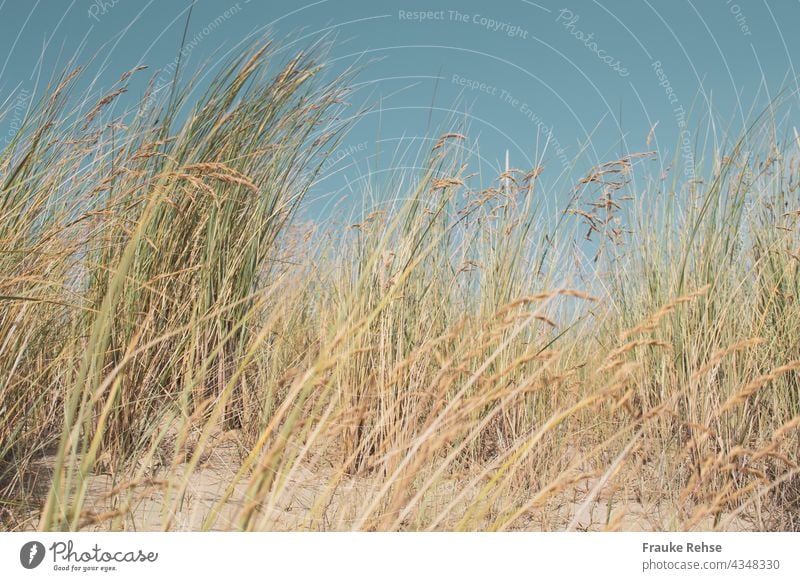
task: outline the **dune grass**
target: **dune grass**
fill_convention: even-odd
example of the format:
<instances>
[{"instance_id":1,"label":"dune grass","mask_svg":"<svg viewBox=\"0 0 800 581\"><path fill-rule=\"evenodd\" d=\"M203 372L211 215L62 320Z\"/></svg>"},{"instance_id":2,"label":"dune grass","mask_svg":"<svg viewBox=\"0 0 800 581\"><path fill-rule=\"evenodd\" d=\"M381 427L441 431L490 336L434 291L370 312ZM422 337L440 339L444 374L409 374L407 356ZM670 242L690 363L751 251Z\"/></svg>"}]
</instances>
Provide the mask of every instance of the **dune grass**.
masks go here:
<instances>
[{"instance_id":1,"label":"dune grass","mask_svg":"<svg viewBox=\"0 0 800 581\"><path fill-rule=\"evenodd\" d=\"M193 103L192 83L154 107L126 116L109 113L136 70L90 108L72 108L76 72L55 80L0 158L0 507L4 529L25 530L234 528L244 530L447 530L702 529L797 530L800 525L800 308L799 179L795 144L776 151L777 136L765 121L706 164L702 183L651 179L631 188L634 167L655 157L646 151L592 168L569 192L551 191L538 182L546 167L509 170L491 188L476 188L462 134L445 134L428 153L423 170L384 197L398 201L375 207L350 224L302 226L294 215L347 126L338 123L347 80L319 84L317 59L301 54L274 72L274 50L268 46L234 60ZM225 456L226 475L191 526L181 519L195 487L223 441L236 441L236 451ZM93 488L100 474L108 476L105 495ZM553 215L544 200L568 200ZM157 516L141 516L145 501Z\"/></svg>"}]
</instances>

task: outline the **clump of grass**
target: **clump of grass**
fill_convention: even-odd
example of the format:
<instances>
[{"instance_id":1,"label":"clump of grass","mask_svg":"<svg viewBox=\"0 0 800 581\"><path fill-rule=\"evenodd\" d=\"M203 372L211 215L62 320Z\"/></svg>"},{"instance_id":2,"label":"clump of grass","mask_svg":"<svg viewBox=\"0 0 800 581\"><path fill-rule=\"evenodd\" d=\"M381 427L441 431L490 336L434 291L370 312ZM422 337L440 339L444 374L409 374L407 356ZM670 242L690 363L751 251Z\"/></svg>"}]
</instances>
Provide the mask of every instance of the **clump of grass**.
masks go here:
<instances>
[{"instance_id":1,"label":"clump of grass","mask_svg":"<svg viewBox=\"0 0 800 581\"><path fill-rule=\"evenodd\" d=\"M487 189L470 172L462 133L447 133L435 144L401 200L367 209L346 228L319 226L304 232L292 217L345 128L337 122L345 80L320 85L316 59L300 54L275 71L269 46L238 58L192 102L193 82L154 109L114 115L114 101L125 92L133 71L85 111L70 108L74 74L56 80L0 157L3 178L0 205L0 484L5 527L16 529L179 528L414 530L607 529L648 526L657 529L733 528L796 530L798 497L798 292L797 169L789 151L757 159L740 144L711 166L706 184L678 194L651 180L647 197L638 197L629 180L654 153L633 154L590 169L564 196L539 182L547 167L510 169ZM191 523L192 491L210 469L226 464L225 476ZM546 197L566 200L558 215L547 214ZM101 495L96 489L103 474L109 475Z\"/></svg>"}]
</instances>

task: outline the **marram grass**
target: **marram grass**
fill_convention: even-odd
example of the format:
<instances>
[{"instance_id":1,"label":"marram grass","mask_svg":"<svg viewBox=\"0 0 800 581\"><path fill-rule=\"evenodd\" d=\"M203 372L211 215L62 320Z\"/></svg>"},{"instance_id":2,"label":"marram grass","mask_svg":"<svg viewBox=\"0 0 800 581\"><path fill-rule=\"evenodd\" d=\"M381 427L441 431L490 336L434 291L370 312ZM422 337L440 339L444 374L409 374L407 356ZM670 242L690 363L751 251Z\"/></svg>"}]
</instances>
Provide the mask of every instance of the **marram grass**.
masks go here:
<instances>
[{"instance_id":1,"label":"marram grass","mask_svg":"<svg viewBox=\"0 0 800 581\"><path fill-rule=\"evenodd\" d=\"M347 225L304 227L294 216L346 127L339 122L347 78L322 85L316 60L300 54L274 73L272 48L266 47L236 60L192 103L190 89L173 94L157 107L148 94L135 116L112 114L134 71L86 111L69 108L78 73L55 80L0 157L0 515L7 530L227 530L797 530L800 525L800 307L800 246L797 150L775 151L774 127L759 122L729 151L717 152L699 182L648 180L643 190L630 187L635 164L646 164L655 154L632 155L591 169L570 191L549 191L540 180L547 167L507 171L491 188L475 188L461 133L444 134L396 203L369 210ZM556 214L547 214L547 199L569 201Z\"/></svg>"}]
</instances>

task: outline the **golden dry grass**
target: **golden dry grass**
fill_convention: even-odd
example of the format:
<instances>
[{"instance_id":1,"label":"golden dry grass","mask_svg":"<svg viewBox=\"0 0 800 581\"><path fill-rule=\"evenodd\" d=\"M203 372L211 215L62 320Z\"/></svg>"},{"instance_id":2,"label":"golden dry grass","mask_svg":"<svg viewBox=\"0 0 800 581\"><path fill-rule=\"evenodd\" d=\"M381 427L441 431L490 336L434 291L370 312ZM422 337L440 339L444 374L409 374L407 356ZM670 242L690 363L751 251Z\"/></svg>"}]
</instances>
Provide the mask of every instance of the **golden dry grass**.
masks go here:
<instances>
[{"instance_id":1,"label":"golden dry grass","mask_svg":"<svg viewBox=\"0 0 800 581\"><path fill-rule=\"evenodd\" d=\"M345 128L335 122L344 94L340 84L317 86L315 61L302 54L271 76L269 47L236 60L194 105L186 102L187 89L156 110L126 119L105 112L124 91L130 74L84 113L67 107L75 75L59 78L0 157L0 511L6 529L477 530L668 530L699 529L798 530L799 516L800 341L797 172L791 152L773 153L765 165L736 145L709 170L704 187L651 182L645 196L629 186L634 165L654 157L652 151L592 167L570 192L546 191L538 182L546 167L503 173L497 187L475 188L459 132L442 135L401 203L366 211L351 227L301 227L292 216ZM545 214L542 198L565 199L569 201L554 215ZM757 129L769 143L774 136L766 124ZM176 113L181 106L191 107L184 121Z\"/></svg>"}]
</instances>

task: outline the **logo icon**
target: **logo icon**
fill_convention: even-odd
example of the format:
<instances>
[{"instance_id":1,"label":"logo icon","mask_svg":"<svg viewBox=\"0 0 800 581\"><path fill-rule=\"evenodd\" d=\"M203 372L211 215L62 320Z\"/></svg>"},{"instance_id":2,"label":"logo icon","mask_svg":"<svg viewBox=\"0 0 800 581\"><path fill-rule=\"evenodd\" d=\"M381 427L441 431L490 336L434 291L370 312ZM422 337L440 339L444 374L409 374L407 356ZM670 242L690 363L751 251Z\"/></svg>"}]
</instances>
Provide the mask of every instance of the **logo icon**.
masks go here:
<instances>
[{"instance_id":1,"label":"logo icon","mask_svg":"<svg viewBox=\"0 0 800 581\"><path fill-rule=\"evenodd\" d=\"M24 544L20 551L20 561L23 567L27 569L33 569L39 566L45 557L45 548L43 544L37 541L32 541Z\"/></svg>"}]
</instances>

